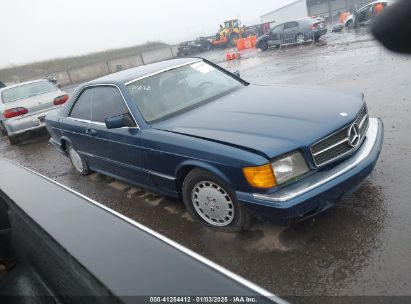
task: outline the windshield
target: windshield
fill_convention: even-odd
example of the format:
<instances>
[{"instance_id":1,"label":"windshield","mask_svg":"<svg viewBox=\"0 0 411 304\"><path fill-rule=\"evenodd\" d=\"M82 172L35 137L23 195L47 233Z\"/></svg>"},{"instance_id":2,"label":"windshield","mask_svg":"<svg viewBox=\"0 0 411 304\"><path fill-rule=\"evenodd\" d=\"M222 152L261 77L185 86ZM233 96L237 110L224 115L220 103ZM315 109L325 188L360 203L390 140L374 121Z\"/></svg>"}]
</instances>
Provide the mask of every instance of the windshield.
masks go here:
<instances>
[{"instance_id":1,"label":"windshield","mask_svg":"<svg viewBox=\"0 0 411 304\"><path fill-rule=\"evenodd\" d=\"M163 119L216 98L226 94L242 86L240 82L210 65L202 61L180 67L161 73L130 83L127 87L145 120L149 123Z\"/></svg>"},{"instance_id":2,"label":"windshield","mask_svg":"<svg viewBox=\"0 0 411 304\"><path fill-rule=\"evenodd\" d=\"M8 89L2 91L2 99L3 103L7 103L43 94L58 90L56 86L45 80L44 81L40 81L32 83L22 85Z\"/></svg>"}]
</instances>

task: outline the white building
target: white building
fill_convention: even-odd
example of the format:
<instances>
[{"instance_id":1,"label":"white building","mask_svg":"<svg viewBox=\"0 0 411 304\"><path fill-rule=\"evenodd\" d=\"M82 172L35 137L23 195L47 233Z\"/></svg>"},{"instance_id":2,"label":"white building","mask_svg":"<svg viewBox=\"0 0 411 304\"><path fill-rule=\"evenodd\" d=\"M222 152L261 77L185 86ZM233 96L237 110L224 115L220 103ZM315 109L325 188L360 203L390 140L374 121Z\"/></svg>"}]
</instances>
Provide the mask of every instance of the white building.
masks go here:
<instances>
[{"instance_id":1,"label":"white building","mask_svg":"<svg viewBox=\"0 0 411 304\"><path fill-rule=\"evenodd\" d=\"M357 9L375 0L290 0L290 3L282 7L265 14L260 17L262 23L270 22L281 23L291 20L293 20L309 16L320 16L329 21L332 21L338 18L339 13Z\"/></svg>"},{"instance_id":2,"label":"white building","mask_svg":"<svg viewBox=\"0 0 411 304\"><path fill-rule=\"evenodd\" d=\"M282 23L288 21L292 19L297 19L309 16L308 15L308 10L306 0L295 0L289 4L280 8L270 12L260 17L262 23L269 23L273 22L278 23Z\"/></svg>"}]
</instances>

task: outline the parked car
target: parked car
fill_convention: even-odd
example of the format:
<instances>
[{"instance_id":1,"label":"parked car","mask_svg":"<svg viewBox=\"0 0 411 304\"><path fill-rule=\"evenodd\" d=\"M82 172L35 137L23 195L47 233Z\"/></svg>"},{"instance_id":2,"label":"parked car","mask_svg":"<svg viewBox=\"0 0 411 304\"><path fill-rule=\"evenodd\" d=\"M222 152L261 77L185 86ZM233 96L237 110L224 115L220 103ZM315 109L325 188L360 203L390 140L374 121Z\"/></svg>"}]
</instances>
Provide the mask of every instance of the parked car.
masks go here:
<instances>
[{"instance_id":1,"label":"parked car","mask_svg":"<svg viewBox=\"0 0 411 304\"><path fill-rule=\"evenodd\" d=\"M344 21L344 26L350 28L356 26L366 25L370 24L376 15L380 13L380 11L385 9L392 4L392 1L374 1L362 7L353 14L348 15Z\"/></svg>"},{"instance_id":2,"label":"parked car","mask_svg":"<svg viewBox=\"0 0 411 304\"><path fill-rule=\"evenodd\" d=\"M287 223L306 218L328 209L345 194L354 191L373 170L382 147L383 137L383 125L380 119L370 117L361 92L345 90L316 90L292 87L252 85L218 66L203 59L185 58L151 64L115 73L79 86L61 111L46 117L46 125L51 136L50 143L70 159L75 169L81 174L95 171L177 198L181 197L187 209L195 219L210 227L227 231L245 230L249 225L252 215L282 223Z\"/></svg>"},{"instance_id":3,"label":"parked car","mask_svg":"<svg viewBox=\"0 0 411 304\"><path fill-rule=\"evenodd\" d=\"M69 96L54 85L48 81L43 79L18 84L0 89L0 129L3 135L7 136L11 144L15 144L18 140L18 136L23 133L45 127L44 118L47 114L51 113L61 108L61 105L67 101Z\"/></svg>"},{"instance_id":4,"label":"parked car","mask_svg":"<svg viewBox=\"0 0 411 304\"><path fill-rule=\"evenodd\" d=\"M202 52L210 50L213 46L211 42L205 38L200 38L194 41L185 42L180 44L178 49L177 56L180 57L188 56L196 54Z\"/></svg>"},{"instance_id":5,"label":"parked car","mask_svg":"<svg viewBox=\"0 0 411 304\"><path fill-rule=\"evenodd\" d=\"M211 302L231 302L233 296L253 298L262 304L287 304L287 302L256 285L216 264L204 257L152 230L72 190L34 172L0 158L0 190L0 295L1 303L26 303L47 304L51 303L124 304L171 302L175 303L186 302L206 303ZM102 231L110 232L102 237Z\"/></svg>"},{"instance_id":6,"label":"parked car","mask_svg":"<svg viewBox=\"0 0 411 304\"><path fill-rule=\"evenodd\" d=\"M285 44L292 44L296 43L301 44L309 40L313 40L317 41L321 36L327 33L327 29L324 22L322 18L321 19L309 17L301 19L280 24L271 29L269 33L258 38L257 40L256 47L262 50L266 50L271 47L278 47Z\"/></svg>"},{"instance_id":7,"label":"parked car","mask_svg":"<svg viewBox=\"0 0 411 304\"><path fill-rule=\"evenodd\" d=\"M0 80L0 88L3 88L7 86L2 82Z\"/></svg>"}]
</instances>

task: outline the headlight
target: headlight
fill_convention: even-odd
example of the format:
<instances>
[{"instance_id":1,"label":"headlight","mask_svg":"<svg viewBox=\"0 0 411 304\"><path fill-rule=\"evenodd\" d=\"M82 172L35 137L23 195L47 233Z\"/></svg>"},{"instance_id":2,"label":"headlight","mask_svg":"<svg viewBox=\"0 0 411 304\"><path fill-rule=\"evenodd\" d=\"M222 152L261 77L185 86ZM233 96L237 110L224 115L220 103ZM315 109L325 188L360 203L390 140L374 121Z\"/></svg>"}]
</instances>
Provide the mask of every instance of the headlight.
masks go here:
<instances>
[{"instance_id":1,"label":"headlight","mask_svg":"<svg viewBox=\"0 0 411 304\"><path fill-rule=\"evenodd\" d=\"M272 168L274 173L277 184L282 184L290 181L304 174L309 171L308 167L301 153L299 152L294 152L287 155L271 163Z\"/></svg>"}]
</instances>

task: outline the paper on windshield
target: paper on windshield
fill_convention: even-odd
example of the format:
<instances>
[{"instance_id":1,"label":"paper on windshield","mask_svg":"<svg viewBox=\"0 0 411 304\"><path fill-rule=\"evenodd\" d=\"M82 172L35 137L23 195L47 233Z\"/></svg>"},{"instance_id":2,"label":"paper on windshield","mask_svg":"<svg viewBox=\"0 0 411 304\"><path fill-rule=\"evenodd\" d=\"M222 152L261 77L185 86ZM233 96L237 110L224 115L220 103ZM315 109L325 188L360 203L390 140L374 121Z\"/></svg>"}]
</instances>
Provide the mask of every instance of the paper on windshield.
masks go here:
<instances>
[{"instance_id":1,"label":"paper on windshield","mask_svg":"<svg viewBox=\"0 0 411 304\"><path fill-rule=\"evenodd\" d=\"M203 62L199 62L192 64L191 67L200 72L204 74L206 74L210 72L215 70L215 68Z\"/></svg>"}]
</instances>

